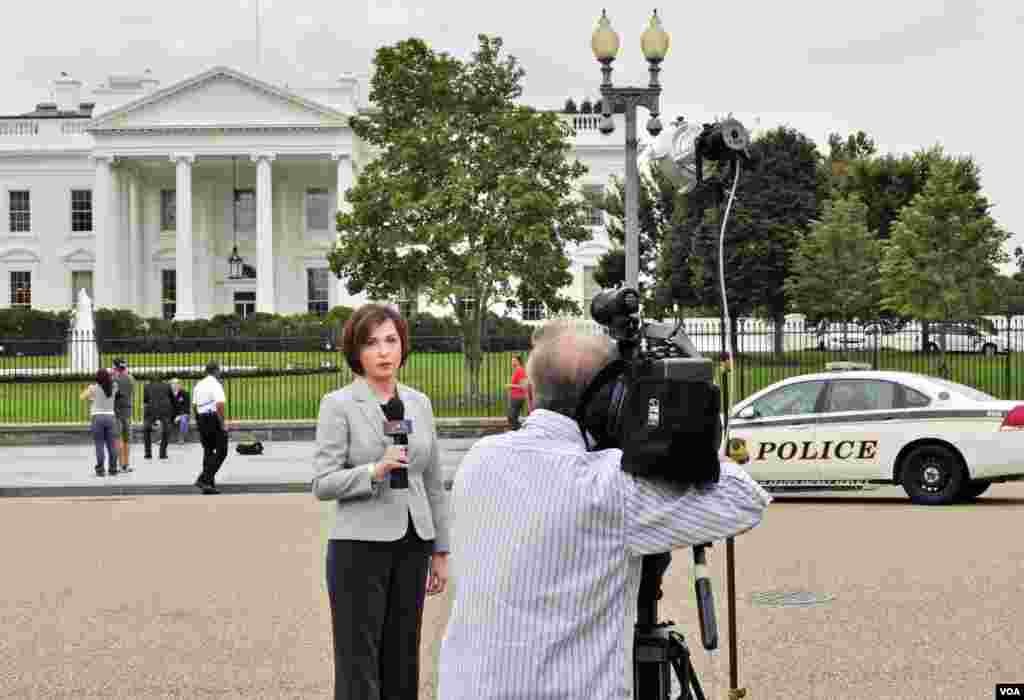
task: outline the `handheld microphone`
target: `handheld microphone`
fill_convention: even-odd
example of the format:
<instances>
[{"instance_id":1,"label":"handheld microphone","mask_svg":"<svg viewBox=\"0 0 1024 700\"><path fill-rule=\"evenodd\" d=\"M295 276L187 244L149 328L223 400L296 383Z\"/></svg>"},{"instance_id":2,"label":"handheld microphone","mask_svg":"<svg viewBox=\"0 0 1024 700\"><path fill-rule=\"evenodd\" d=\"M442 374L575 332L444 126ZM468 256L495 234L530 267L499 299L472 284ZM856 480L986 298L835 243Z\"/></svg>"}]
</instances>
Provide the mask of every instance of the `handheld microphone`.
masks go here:
<instances>
[{"instance_id":1,"label":"handheld microphone","mask_svg":"<svg viewBox=\"0 0 1024 700\"><path fill-rule=\"evenodd\" d=\"M391 436L395 445L408 445L408 436L412 431L412 420L404 420L404 405L397 393L384 406L385 421L384 426L385 435ZM408 468L396 468L389 473L391 489L408 489Z\"/></svg>"},{"instance_id":2,"label":"handheld microphone","mask_svg":"<svg viewBox=\"0 0 1024 700\"><path fill-rule=\"evenodd\" d=\"M708 575L705 548L712 546L709 544L693 546L695 589L703 647L708 650L715 650L718 645L718 637L711 583Z\"/></svg>"}]
</instances>

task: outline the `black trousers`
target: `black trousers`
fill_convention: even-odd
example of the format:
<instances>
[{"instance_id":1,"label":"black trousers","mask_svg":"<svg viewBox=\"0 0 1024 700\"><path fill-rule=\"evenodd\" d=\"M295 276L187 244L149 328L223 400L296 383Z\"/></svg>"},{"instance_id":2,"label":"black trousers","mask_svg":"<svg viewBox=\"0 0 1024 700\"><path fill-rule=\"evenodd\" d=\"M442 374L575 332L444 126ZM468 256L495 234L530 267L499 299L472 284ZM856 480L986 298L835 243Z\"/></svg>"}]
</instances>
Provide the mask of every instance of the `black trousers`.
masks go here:
<instances>
[{"instance_id":1,"label":"black trousers","mask_svg":"<svg viewBox=\"0 0 1024 700\"><path fill-rule=\"evenodd\" d=\"M198 480L209 485L213 485L216 474L225 460L228 452L228 435L222 424L218 414L212 412L198 415L197 422L204 454L203 459L203 470Z\"/></svg>"},{"instance_id":2,"label":"black trousers","mask_svg":"<svg viewBox=\"0 0 1024 700\"><path fill-rule=\"evenodd\" d=\"M418 696L420 634L429 559L433 542L420 539L410 521L406 535L400 540L389 542L329 540L326 561L328 591L331 609L335 663L335 700L416 700Z\"/></svg>"},{"instance_id":3,"label":"black trousers","mask_svg":"<svg viewBox=\"0 0 1024 700\"><path fill-rule=\"evenodd\" d=\"M151 456L152 452L152 433L155 421L160 421L161 430L159 455L166 457L172 422L171 416L153 415L145 414L144 419L143 427L144 447L145 455Z\"/></svg>"}]
</instances>

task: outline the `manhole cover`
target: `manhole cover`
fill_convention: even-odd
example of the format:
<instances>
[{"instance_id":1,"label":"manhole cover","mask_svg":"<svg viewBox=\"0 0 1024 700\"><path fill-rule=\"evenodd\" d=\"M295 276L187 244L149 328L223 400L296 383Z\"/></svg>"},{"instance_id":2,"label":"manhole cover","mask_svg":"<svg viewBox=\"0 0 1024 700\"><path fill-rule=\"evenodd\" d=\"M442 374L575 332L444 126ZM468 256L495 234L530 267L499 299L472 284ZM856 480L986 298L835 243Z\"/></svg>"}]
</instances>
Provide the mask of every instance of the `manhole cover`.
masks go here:
<instances>
[{"instance_id":1,"label":"manhole cover","mask_svg":"<svg viewBox=\"0 0 1024 700\"><path fill-rule=\"evenodd\" d=\"M751 602L757 605L772 607L806 607L824 604L833 600L835 596L831 594L816 593L807 591L770 591L751 594Z\"/></svg>"}]
</instances>

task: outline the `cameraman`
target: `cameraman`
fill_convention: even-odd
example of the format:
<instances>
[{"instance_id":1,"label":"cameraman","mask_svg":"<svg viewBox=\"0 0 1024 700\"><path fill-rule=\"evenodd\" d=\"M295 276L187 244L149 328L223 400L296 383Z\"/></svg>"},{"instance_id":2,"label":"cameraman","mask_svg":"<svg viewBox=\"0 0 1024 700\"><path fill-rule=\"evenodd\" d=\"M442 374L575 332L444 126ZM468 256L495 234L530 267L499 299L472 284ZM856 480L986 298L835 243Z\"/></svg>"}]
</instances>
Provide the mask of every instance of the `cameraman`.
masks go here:
<instances>
[{"instance_id":1,"label":"cameraman","mask_svg":"<svg viewBox=\"0 0 1024 700\"><path fill-rule=\"evenodd\" d=\"M609 338L581 333L565 326L546 327L528 361L527 371L538 405L520 430L480 439L463 460L453 483L452 561L455 598L439 659L438 696L441 700L632 698L632 651L642 556L725 538L757 526L771 498L737 465L724 461L718 484L686 489L661 481L638 479L620 470L621 450L587 451L574 415L579 396L600 369L611 360L615 349Z\"/></svg>"}]
</instances>

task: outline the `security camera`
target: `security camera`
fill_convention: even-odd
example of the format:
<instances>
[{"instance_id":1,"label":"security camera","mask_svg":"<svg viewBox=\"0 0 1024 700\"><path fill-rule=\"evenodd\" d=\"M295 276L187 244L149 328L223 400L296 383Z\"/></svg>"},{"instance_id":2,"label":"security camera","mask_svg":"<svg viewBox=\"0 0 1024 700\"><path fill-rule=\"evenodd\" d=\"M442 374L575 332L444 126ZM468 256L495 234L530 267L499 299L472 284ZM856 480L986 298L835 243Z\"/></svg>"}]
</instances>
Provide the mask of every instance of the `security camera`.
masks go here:
<instances>
[{"instance_id":1,"label":"security camera","mask_svg":"<svg viewBox=\"0 0 1024 700\"><path fill-rule=\"evenodd\" d=\"M662 132L663 128L661 121L657 116L652 116L648 121L646 126L647 130L652 137L657 137Z\"/></svg>"},{"instance_id":2,"label":"security camera","mask_svg":"<svg viewBox=\"0 0 1024 700\"><path fill-rule=\"evenodd\" d=\"M611 114L605 114L600 122L599 129L602 134L609 135L614 132L615 128L614 121Z\"/></svg>"}]
</instances>

